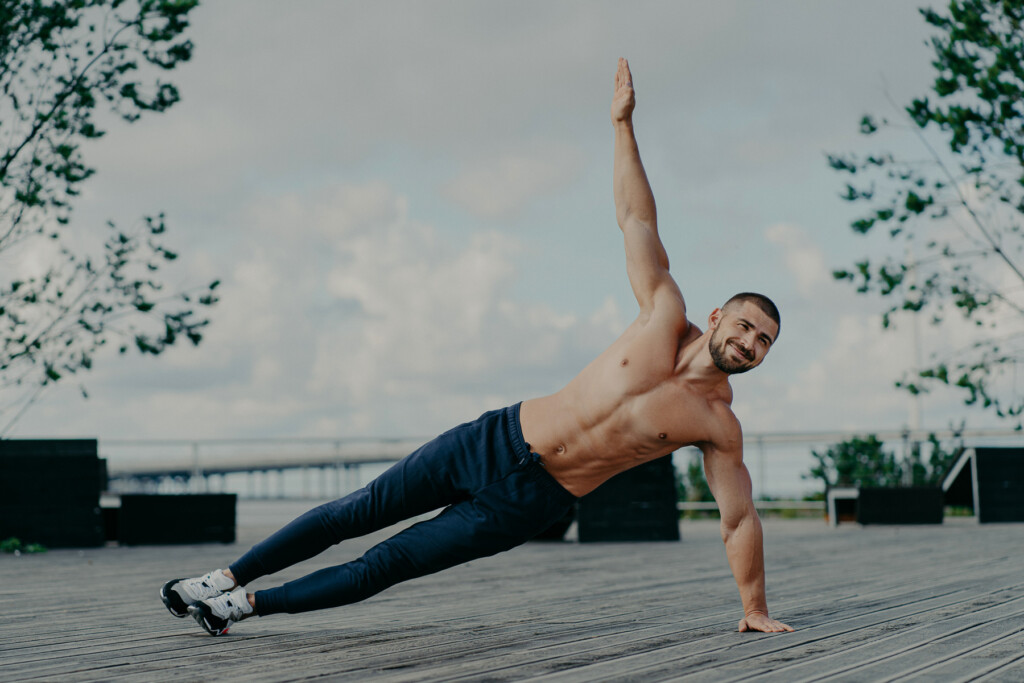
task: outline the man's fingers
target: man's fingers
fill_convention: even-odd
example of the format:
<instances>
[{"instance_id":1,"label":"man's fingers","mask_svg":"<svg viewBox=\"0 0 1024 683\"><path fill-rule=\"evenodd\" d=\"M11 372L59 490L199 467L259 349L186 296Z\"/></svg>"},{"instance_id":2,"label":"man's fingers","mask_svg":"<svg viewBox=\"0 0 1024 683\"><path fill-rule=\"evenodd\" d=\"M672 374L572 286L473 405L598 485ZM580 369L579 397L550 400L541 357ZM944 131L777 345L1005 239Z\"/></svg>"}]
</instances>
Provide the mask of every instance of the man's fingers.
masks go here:
<instances>
[{"instance_id":1,"label":"man's fingers","mask_svg":"<svg viewBox=\"0 0 1024 683\"><path fill-rule=\"evenodd\" d=\"M795 630L786 624L770 618L759 618L755 619L745 618L739 621L739 632L753 631L770 632L792 632Z\"/></svg>"},{"instance_id":2,"label":"man's fingers","mask_svg":"<svg viewBox=\"0 0 1024 683\"><path fill-rule=\"evenodd\" d=\"M628 60L620 56L615 81L616 91L624 86L632 87L632 79L628 64Z\"/></svg>"},{"instance_id":3,"label":"man's fingers","mask_svg":"<svg viewBox=\"0 0 1024 683\"><path fill-rule=\"evenodd\" d=\"M776 620L770 620L773 628L772 629L773 632L792 632L795 630L786 624Z\"/></svg>"}]
</instances>

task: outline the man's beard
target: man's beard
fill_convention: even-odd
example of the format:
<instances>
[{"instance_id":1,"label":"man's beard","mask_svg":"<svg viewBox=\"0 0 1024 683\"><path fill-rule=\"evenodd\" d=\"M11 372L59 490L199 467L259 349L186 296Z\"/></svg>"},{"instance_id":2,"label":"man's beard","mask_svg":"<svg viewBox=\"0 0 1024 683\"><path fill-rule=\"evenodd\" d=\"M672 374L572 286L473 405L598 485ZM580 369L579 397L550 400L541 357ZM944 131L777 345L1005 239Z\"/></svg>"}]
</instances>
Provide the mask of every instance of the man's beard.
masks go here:
<instances>
[{"instance_id":1,"label":"man's beard","mask_svg":"<svg viewBox=\"0 0 1024 683\"><path fill-rule=\"evenodd\" d=\"M718 369L729 374L740 374L751 370L754 366L753 361L748 359L740 360L733 358L729 352L730 346L724 338L719 341L720 334L718 328L713 332L709 342L709 349L713 362Z\"/></svg>"}]
</instances>

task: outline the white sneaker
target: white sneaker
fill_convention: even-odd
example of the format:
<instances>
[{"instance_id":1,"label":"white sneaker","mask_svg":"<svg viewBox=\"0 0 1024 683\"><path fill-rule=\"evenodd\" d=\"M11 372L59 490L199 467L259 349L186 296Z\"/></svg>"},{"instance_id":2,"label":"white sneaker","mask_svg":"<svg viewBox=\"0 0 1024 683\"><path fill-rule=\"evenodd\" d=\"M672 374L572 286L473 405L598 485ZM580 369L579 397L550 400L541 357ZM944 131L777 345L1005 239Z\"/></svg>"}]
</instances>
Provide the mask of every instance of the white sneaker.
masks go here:
<instances>
[{"instance_id":1,"label":"white sneaker","mask_svg":"<svg viewBox=\"0 0 1024 683\"><path fill-rule=\"evenodd\" d=\"M164 584L160 590L160 597L169 610L171 614L180 618L188 615L188 607L203 599L215 597L226 591L231 590L234 586L234 582L218 569L200 577L185 579L174 579Z\"/></svg>"},{"instance_id":2,"label":"white sneaker","mask_svg":"<svg viewBox=\"0 0 1024 683\"><path fill-rule=\"evenodd\" d=\"M201 600L188 607L188 611L202 628L212 635L216 636L224 634L233 623L254 615L255 611L248 601L245 588L239 587L232 591L212 598Z\"/></svg>"}]
</instances>

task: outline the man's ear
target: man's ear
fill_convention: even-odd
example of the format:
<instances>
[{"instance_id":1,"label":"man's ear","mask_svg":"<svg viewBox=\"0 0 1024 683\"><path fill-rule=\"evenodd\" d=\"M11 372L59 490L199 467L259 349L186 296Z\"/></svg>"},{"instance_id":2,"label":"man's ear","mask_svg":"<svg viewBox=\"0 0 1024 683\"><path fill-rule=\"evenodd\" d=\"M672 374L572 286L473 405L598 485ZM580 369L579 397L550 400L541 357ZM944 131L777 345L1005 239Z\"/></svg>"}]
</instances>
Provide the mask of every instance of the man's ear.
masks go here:
<instances>
[{"instance_id":1,"label":"man's ear","mask_svg":"<svg viewBox=\"0 0 1024 683\"><path fill-rule=\"evenodd\" d=\"M709 314L708 319L708 329L711 330L716 328L720 322L723 315L723 312L721 308L716 308Z\"/></svg>"}]
</instances>

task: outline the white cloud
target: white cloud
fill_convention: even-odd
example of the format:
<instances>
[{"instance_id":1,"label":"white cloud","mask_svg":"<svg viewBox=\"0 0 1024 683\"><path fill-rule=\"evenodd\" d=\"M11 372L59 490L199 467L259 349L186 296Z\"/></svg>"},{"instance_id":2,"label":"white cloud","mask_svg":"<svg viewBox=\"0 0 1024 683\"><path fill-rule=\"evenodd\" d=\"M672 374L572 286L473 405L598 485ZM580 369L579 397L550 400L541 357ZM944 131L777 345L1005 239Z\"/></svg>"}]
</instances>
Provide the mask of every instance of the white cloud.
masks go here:
<instances>
[{"instance_id":1,"label":"white cloud","mask_svg":"<svg viewBox=\"0 0 1024 683\"><path fill-rule=\"evenodd\" d=\"M410 221L399 207L404 200L393 193L388 202L376 204L381 222L351 220L348 207L364 205L354 188L335 193L333 206L305 206L304 212L337 212L337 224L349 226L337 232L332 243L334 264L323 275L325 291L351 314L322 320L314 333L315 348L305 388L313 395L353 406L352 424L377 425L381 430L398 418L407 423L412 412L420 411L419 423L441 422L447 413L467 405L478 411L493 401L507 402L557 388L557 382L565 381L618 332L618 314L610 299L589 317L560 313L543 304L519 302L509 294L517 278L521 245L511 237L492 231L474 233L458 244L431 227ZM374 418L364 414L367 409L378 413ZM380 193L376 185L367 191Z\"/></svg>"},{"instance_id":2,"label":"white cloud","mask_svg":"<svg viewBox=\"0 0 1024 683\"><path fill-rule=\"evenodd\" d=\"M535 147L532 151L509 152L469 166L442 188L443 195L476 216L486 219L515 216L534 198L559 192L576 179L582 168L582 153L566 144L549 144Z\"/></svg>"},{"instance_id":3,"label":"white cloud","mask_svg":"<svg viewBox=\"0 0 1024 683\"><path fill-rule=\"evenodd\" d=\"M795 279L799 293L806 298L814 298L820 294L820 289L824 284L832 281L822 250L816 244L812 243L806 231L796 225L784 223L777 223L765 228L765 237L770 243L778 245L784 250L783 258L787 269Z\"/></svg>"},{"instance_id":4,"label":"white cloud","mask_svg":"<svg viewBox=\"0 0 1024 683\"><path fill-rule=\"evenodd\" d=\"M265 198L235 218L246 227L247 244L235 257L208 335L199 349L173 349L157 363L134 357L101 362L90 381L94 398L70 412L57 400L37 410L24 428L62 416L62 430L144 436L286 433L313 435L365 434L428 435L488 409L558 389L620 332L622 321L612 297L585 315L557 310L544 303L521 300L513 295L524 251L516 239L495 231L476 231L459 241L409 217L408 201L387 184L370 182ZM96 414L110 416L107 426L97 426Z\"/></svg>"}]
</instances>

